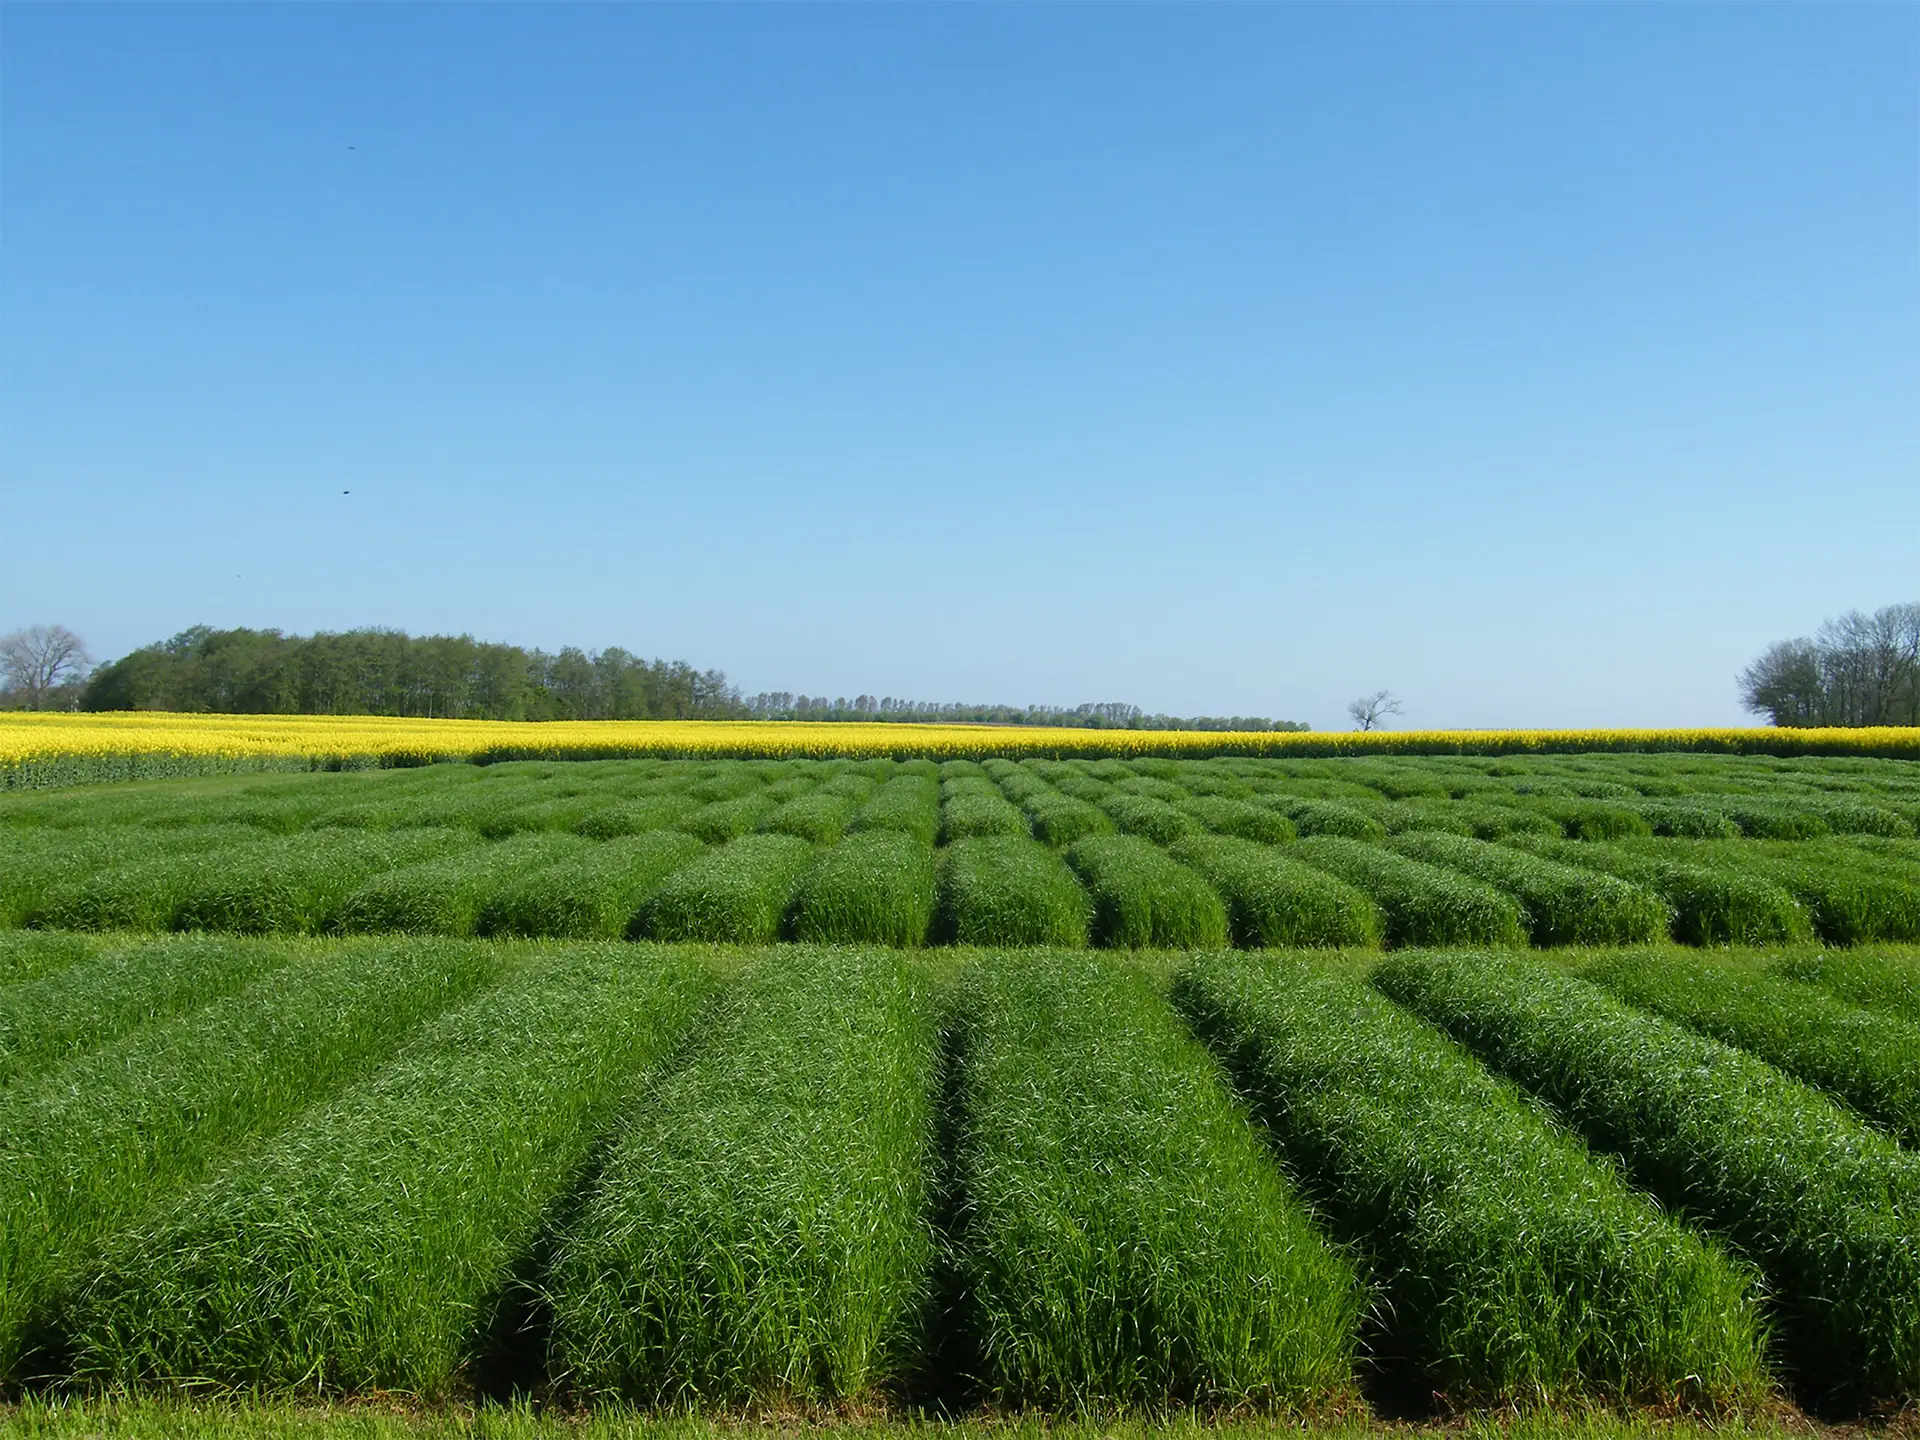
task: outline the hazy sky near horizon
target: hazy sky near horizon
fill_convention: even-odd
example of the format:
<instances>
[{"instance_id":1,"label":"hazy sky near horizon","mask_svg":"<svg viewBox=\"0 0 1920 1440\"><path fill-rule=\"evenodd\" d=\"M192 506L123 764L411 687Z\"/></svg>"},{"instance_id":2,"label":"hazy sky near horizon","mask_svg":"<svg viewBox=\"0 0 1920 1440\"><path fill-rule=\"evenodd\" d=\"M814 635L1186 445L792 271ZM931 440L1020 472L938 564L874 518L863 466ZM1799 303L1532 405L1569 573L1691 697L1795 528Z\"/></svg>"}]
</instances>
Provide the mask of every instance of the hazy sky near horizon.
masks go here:
<instances>
[{"instance_id":1,"label":"hazy sky near horizon","mask_svg":"<svg viewBox=\"0 0 1920 1440\"><path fill-rule=\"evenodd\" d=\"M1920 7L1909 5L72 5L0 6L0 626L65 622L105 659L195 623L307 629L383 625L542 645L615 646L725 669L743 688L1270 715L1344 729L1346 700L1384 686L1405 697L1404 727L1741 723L1733 676L1760 648L1845 609L1920 599Z\"/></svg>"}]
</instances>

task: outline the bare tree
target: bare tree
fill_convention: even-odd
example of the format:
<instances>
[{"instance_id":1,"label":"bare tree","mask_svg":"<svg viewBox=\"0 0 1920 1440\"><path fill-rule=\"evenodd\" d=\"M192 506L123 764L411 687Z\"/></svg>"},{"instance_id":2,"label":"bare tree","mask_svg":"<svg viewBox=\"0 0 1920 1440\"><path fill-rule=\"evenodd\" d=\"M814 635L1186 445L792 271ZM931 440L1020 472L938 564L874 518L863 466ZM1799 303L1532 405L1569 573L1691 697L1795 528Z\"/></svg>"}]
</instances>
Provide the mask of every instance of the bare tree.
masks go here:
<instances>
[{"instance_id":1,"label":"bare tree","mask_svg":"<svg viewBox=\"0 0 1920 1440\"><path fill-rule=\"evenodd\" d=\"M1379 728L1385 716L1402 714L1402 704L1386 689L1360 698L1349 703L1346 710L1360 731L1369 731Z\"/></svg>"},{"instance_id":2,"label":"bare tree","mask_svg":"<svg viewBox=\"0 0 1920 1440\"><path fill-rule=\"evenodd\" d=\"M62 626L35 625L0 637L0 675L4 675L6 689L31 709L44 709L60 686L84 678L92 663L81 637Z\"/></svg>"}]
</instances>

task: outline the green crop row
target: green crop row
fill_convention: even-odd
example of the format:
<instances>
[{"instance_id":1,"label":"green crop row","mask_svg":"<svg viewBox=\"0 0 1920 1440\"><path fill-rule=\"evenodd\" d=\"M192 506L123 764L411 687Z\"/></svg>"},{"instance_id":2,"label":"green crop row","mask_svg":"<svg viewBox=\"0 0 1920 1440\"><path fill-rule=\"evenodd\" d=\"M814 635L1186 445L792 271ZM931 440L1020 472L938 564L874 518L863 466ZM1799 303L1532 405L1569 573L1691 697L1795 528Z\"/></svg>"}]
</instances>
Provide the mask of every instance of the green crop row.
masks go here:
<instances>
[{"instance_id":1,"label":"green crop row","mask_svg":"<svg viewBox=\"0 0 1920 1440\"><path fill-rule=\"evenodd\" d=\"M1374 973L1374 983L1552 1105L1595 1145L1620 1157L1636 1180L1667 1204L1709 1222L1766 1272L1789 1363L1806 1392L1872 1398L1908 1398L1920 1390L1920 1159L1815 1090L1755 1057L1628 1006L1599 987L1521 957L1468 953L1390 957Z\"/></svg>"},{"instance_id":2,"label":"green crop row","mask_svg":"<svg viewBox=\"0 0 1920 1440\"><path fill-rule=\"evenodd\" d=\"M1345 1233L1370 1255L1386 1291L1380 1352L1406 1355L1454 1400L1534 1401L1579 1395L1721 1405L1757 1399L1767 1386L1763 1330L1745 1271L1672 1220L1446 1039L1349 977L1293 958L1247 963L1220 957L1194 961L1175 981L1177 1002L1255 1101L1286 1162Z\"/></svg>"}]
</instances>

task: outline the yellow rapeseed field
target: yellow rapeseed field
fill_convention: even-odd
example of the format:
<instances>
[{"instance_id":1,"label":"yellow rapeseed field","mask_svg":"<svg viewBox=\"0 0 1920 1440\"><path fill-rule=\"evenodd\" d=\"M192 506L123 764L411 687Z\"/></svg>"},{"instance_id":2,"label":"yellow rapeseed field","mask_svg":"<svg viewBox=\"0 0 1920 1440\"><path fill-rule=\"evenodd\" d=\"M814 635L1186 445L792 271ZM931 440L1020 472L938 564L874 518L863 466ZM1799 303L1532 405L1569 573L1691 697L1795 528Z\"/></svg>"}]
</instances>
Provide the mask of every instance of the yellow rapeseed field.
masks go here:
<instances>
[{"instance_id":1,"label":"yellow rapeseed field","mask_svg":"<svg viewBox=\"0 0 1920 1440\"><path fill-rule=\"evenodd\" d=\"M1318 732L1202 732L954 725L724 721L632 721L522 722L293 715L245 716L153 712L63 713L0 712L0 772L58 768L156 774L227 768L290 768L518 759L580 759L646 756L695 757L911 757L1212 755L1307 756L1379 754L1493 754L1649 750L1791 755L1814 754L1920 759L1920 729L1896 728L1785 730L1775 728Z\"/></svg>"}]
</instances>

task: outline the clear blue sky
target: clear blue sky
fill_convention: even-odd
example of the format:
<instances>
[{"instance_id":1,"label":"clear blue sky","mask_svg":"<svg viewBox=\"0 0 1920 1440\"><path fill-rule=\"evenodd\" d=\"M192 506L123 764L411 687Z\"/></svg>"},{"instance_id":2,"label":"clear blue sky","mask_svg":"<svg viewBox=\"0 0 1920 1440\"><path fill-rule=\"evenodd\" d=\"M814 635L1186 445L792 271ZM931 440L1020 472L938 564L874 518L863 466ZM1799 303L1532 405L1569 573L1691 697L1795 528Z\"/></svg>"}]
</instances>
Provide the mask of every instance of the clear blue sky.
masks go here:
<instances>
[{"instance_id":1,"label":"clear blue sky","mask_svg":"<svg viewBox=\"0 0 1920 1440\"><path fill-rule=\"evenodd\" d=\"M752 689L1054 703L1115 698L1181 713L1265 713L1339 729L1348 698L1386 685L1406 698L1405 726L1738 722L1733 673L1760 648L1844 609L1920 599L1920 7L1912 5L867 6L15 4L0 11L0 626L62 621L107 658L196 622L305 629L376 625L690 658Z\"/></svg>"}]
</instances>

